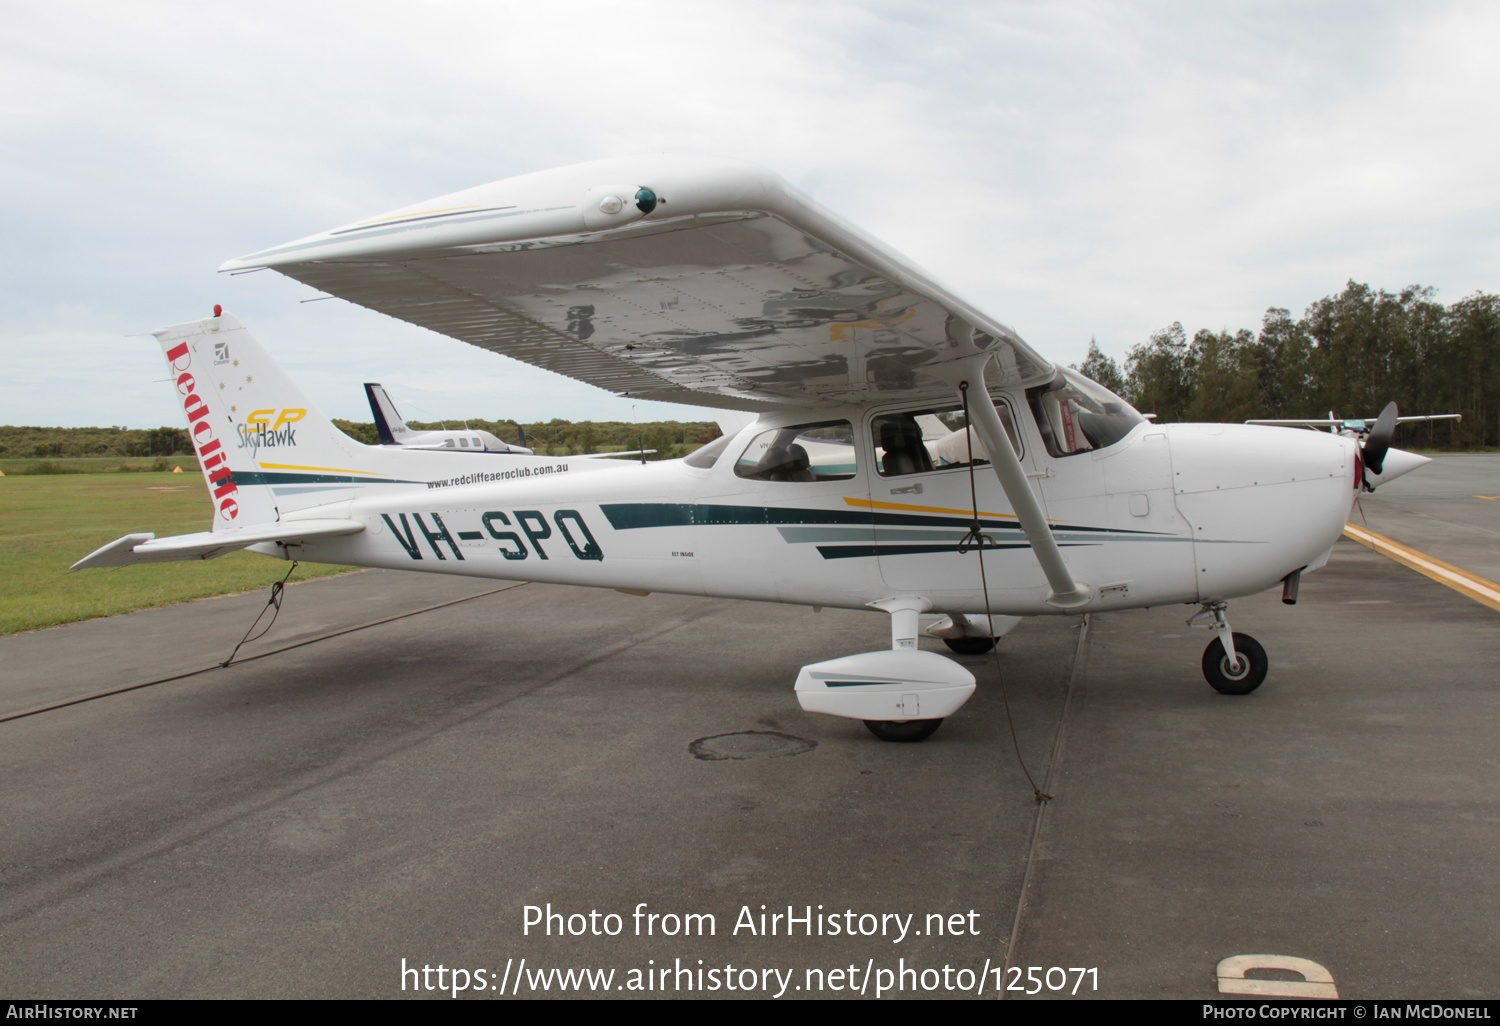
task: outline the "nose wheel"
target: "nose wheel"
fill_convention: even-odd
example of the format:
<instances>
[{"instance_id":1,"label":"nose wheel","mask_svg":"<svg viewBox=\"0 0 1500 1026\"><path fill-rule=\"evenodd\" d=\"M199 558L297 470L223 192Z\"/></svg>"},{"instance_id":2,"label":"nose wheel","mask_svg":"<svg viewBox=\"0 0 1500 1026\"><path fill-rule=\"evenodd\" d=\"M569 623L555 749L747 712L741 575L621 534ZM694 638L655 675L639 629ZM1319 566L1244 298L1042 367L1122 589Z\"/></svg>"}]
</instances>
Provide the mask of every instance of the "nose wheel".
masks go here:
<instances>
[{"instance_id":1,"label":"nose wheel","mask_svg":"<svg viewBox=\"0 0 1500 1026\"><path fill-rule=\"evenodd\" d=\"M1204 676L1213 688L1223 694L1240 695L1252 693L1264 682L1268 671L1268 658L1263 647L1250 635L1236 633L1232 635L1236 659L1232 661L1222 640L1217 638L1208 645L1203 654L1202 665Z\"/></svg>"},{"instance_id":2,"label":"nose wheel","mask_svg":"<svg viewBox=\"0 0 1500 1026\"><path fill-rule=\"evenodd\" d=\"M1213 688L1223 694L1242 695L1251 693L1263 683L1267 675L1269 663L1265 650L1253 637L1231 631L1225 615L1226 606L1222 603L1205 603L1204 608L1187 621L1189 625L1209 628L1219 635L1206 647L1202 660L1202 667L1205 678Z\"/></svg>"}]
</instances>

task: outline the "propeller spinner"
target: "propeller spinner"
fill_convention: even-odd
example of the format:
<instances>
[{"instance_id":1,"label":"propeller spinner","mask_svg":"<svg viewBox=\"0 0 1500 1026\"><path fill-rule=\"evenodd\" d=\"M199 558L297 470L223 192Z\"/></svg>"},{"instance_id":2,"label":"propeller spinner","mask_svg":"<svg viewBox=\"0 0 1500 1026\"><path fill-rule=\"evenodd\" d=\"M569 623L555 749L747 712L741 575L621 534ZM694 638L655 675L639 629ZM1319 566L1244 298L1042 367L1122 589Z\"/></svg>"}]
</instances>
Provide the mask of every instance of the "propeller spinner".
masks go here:
<instances>
[{"instance_id":1,"label":"propeller spinner","mask_svg":"<svg viewBox=\"0 0 1500 1026\"><path fill-rule=\"evenodd\" d=\"M1396 402L1392 401L1385 406L1363 445L1361 453L1363 463L1367 473L1365 487L1373 491L1368 482L1368 474L1380 475L1383 471L1385 459L1398 422L1399 412Z\"/></svg>"}]
</instances>

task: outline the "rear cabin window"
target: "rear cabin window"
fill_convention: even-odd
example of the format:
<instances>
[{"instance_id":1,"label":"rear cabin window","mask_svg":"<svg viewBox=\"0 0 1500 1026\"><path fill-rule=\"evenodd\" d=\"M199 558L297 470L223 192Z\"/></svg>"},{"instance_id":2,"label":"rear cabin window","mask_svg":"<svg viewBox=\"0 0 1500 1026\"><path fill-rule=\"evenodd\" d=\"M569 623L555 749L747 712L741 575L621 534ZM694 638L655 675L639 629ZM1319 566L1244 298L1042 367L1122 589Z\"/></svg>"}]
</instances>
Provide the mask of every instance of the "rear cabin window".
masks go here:
<instances>
[{"instance_id":1,"label":"rear cabin window","mask_svg":"<svg viewBox=\"0 0 1500 1026\"><path fill-rule=\"evenodd\" d=\"M853 428L849 421L831 421L769 429L754 436L735 464L735 475L745 479L779 482L809 482L846 480L854 477L857 470Z\"/></svg>"},{"instance_id":2,"label":"rear cabin window","mask_svg":"<svg viewBox=\"0 0 1500 1026\"><path fill-rule=\"evenodd\" d=\"M966 466L971 460L976 464L987 463L990 459L978 432L969 427L961 406L953 405L877 416L873 421L872 430L878 473L885 478L942 469L951 466ZM1019 456L1021 451L1009 404L997 397L995 405L1010 441Z\"/></svg>"},{"instance_id":3,"label":"rear cabin window","mask_svg":"<svg viewBox=\"0 0 1500 1026\"><path fill-rule=\"evenodd\" d=\"M689 466L701 469L708 469L715 465L718 459L729 443L731 436L724 435L706 444L684 458L683 462Z\"/></svg>"}]
</instances>

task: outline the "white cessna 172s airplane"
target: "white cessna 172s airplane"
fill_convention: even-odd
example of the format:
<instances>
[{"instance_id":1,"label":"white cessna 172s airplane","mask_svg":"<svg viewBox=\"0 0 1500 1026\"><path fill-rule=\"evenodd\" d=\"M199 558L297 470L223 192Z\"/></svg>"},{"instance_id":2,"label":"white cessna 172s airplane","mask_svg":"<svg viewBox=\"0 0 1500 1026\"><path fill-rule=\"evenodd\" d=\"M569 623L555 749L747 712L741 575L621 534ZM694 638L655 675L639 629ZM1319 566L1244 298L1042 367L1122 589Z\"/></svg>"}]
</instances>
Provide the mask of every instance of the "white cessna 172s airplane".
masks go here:
<instances>
[{"instance_id":1,"label":"white cessna 172s airplane","mask_svg":"<svg viewBox=\"0 0 1500 1026\"><path fill-rule=\"evenodd\" d=\"M1301 574L1325 563L1361 486L1378 482L1391 431L1364 442L1318 432L1238 425L1150 423L1113 393L1037 354L1015 331L959 298L881 244L754 165L695 157L657 156L595 162L486 184L231 260L221 270L272 268L321 290L433 330L628 396L750 412L755 419L681 460L641 463L357 444L328 422L232 316L219 315L157 331L214 502L212 530L170 538L128 534L78 562L77 568L212 557L241 548L293 560L884 611L891 617L891 648L804 666L795 687L804 709L864 720L879 738L924 739L974 691L974 676L951 659L917 648L921 626L959 652L987 652L1017 618L1187 603L1216 635L1202 661L1210 685L1233 695L1255 690L1268 673L1264 648L1228 627L1226 602L1280 585L1293 602Z\"/></svg>"}]
</instances>

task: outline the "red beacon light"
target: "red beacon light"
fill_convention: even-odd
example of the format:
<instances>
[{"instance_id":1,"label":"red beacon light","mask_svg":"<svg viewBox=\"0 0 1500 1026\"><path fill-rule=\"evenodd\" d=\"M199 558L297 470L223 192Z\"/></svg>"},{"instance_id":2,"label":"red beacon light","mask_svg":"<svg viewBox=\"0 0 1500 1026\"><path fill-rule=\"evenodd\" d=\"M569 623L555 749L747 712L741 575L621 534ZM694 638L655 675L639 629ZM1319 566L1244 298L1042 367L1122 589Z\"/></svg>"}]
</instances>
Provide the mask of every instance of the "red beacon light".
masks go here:
<instances>
[{"instance_id":1,"label":"red beacon light","mask_svg":"<svg viewBox=\"0 0 1500 1026\"><path fill-rule=\"evenodd\" d=\"M222 306L219 304L215 304L213 311L213 316L218 317L222 315Z\"/></svg>"}]
</instances>

